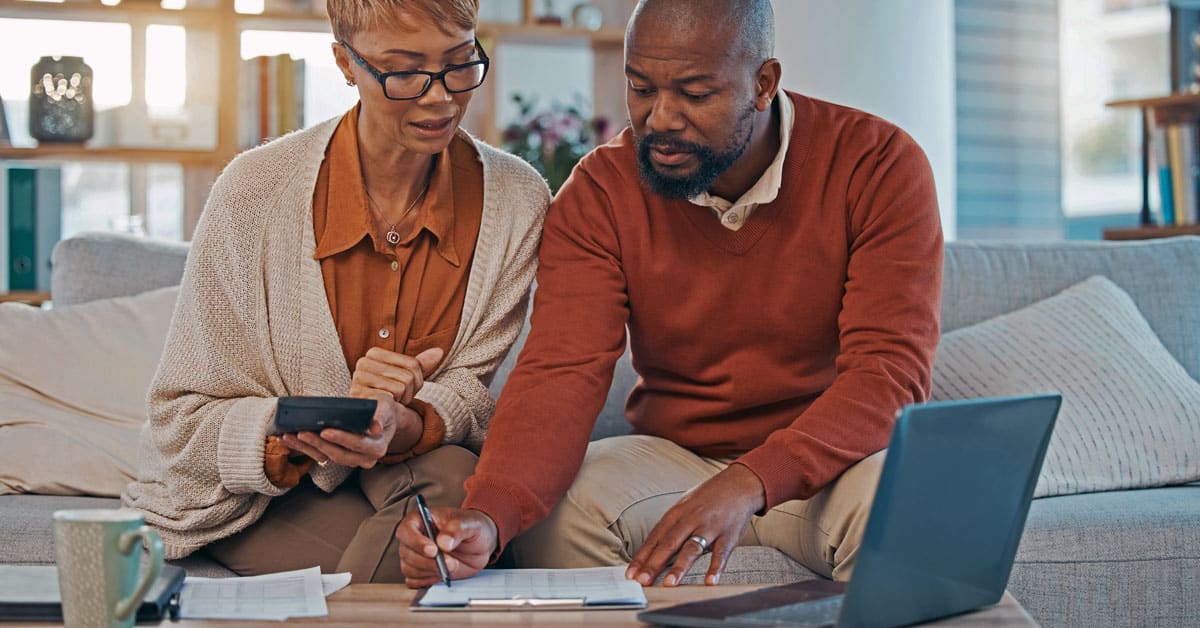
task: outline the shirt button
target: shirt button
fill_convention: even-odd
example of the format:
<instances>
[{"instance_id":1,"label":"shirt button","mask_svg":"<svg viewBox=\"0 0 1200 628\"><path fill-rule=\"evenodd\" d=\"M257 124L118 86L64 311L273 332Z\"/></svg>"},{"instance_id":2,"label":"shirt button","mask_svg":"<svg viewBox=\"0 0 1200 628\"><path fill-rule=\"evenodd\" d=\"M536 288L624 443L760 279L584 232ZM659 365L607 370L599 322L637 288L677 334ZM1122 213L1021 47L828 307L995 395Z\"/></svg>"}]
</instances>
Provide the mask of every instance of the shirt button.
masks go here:
<instances>
[{"instance_id":1,"label":"shirt button","mask_svg":"<svg viewBox=\"0 0 1200 628\"><path fill-rule=\"evenodd\" d=\"M379 337L383 339L387 339L390 335L390 331L386 328L381 328L378 332Z\"/></svg>"},{"instance_id":2,"label":"shirt button","mask_svg":"<svg viewBox=\"0 0 1200 628\"><path fill-rule=\"evenodd\" d=\"M727 214L725 219L727 223L734 224L739 223L740 217L737 213L733 213Z\"/></svg>"},{"instance_id":3,"label":"shirt button","mask_svg":"<svg viewBox=\"0 0 1200 628\"><path fill-rule=\"evenodd\" d=\"M397 261L392 261L390 265L390 267L392 271L396 271L399 269L399 265Z\"/></svg>"}]
</instances>

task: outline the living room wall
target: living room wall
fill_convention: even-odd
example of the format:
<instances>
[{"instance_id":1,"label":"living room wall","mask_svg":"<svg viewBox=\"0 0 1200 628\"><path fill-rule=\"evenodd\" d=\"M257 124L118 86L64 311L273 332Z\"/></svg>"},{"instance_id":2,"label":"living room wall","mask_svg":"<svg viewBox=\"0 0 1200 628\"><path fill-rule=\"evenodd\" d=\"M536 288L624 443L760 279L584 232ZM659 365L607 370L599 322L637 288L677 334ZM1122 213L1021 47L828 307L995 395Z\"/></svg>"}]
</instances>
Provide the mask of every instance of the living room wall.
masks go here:
<instances>
[{"instance_id":1,"label":"living room wall","mask_svg":"<svg viewBox=\"0 0 1200 628\"><path fill-rule=\"evenodd\" d=\"M783 64L783 86L788 89L869 111L901 126L914 137L927 153L936 179L940 209L947 240L955 235L956 162L953 0L788 0L773 2L776 18L776 55Z\"/></svg>"}]
</instances>

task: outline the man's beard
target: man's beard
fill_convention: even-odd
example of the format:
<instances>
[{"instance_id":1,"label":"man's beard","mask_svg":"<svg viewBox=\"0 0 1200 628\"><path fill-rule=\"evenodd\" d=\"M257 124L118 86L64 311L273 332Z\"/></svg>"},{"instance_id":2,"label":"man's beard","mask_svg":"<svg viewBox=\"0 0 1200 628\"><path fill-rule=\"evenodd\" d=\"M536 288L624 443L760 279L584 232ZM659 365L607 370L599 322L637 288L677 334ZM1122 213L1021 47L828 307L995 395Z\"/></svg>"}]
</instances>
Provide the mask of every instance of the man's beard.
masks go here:
<instances>
[{"instance_id":1,"label":"man's beard","mask_svg":"<svg viewBox=\"0 0 1200 628\"><path fill-rule=\"evenodd\" d=\"M750 108L738 121L730 142L722 152L717 152L710 147L674 138L671 134L651 133L637 138L637 154L640 176L648 185L652 192L664 197L674 199L689 199L709 190L718 177L736 162L747 149L752 133L754 108ZM651 148L664 149L668 152L684 152L693 154L699 165L691 176L675 177L662 174L653 164L650 155Z\"/></svg>"}]
</instances>

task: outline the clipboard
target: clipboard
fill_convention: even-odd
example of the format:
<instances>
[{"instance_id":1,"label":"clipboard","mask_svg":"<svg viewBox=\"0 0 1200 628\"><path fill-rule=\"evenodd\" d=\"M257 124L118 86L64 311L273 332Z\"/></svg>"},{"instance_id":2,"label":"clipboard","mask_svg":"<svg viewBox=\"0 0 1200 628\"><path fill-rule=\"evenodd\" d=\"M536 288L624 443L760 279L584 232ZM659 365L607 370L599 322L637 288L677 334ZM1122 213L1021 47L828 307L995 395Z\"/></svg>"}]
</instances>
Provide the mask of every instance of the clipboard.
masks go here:
<instances>
[{"instance_id":1,"label":"clipboard","mask_svg":"<svg viewBox=\"0 0 1200 628\"><path fill-rule=\"evenodd\" d=\"M643 609L648 605L640 583L624 579L625 566L573 569L488 569L469 579L453 582L449 588L440 583L422 591L411 604L410 610L423 612L466 611L603 610L632 610Z\"/></svg>"},{"instance_id":2,"label":"clipboard","mask_svg":"<svg viewBox=\"0 0 1200 628\"><path fill-rule=\"evenodd\" d=\"M32 621L63 622L62 606L56 565L0 565L0 621ZM164 564L159 576L147 591L136 612L136 623L157 622L168 617L176 619L179 613L179 595L186 573L181 567Z\"/></svg>"}]
</instances>

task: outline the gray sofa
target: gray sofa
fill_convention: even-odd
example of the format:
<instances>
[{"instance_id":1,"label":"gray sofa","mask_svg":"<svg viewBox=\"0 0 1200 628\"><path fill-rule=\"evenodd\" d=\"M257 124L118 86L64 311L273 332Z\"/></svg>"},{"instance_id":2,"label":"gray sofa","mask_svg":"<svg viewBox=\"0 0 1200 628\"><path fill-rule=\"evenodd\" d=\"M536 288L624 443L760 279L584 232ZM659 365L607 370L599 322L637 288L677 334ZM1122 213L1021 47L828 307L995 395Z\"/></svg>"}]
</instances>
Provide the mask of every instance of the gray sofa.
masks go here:
<instances>
[{"instance_id":1,"label":"gray sofa","mask_svg":"<svg viewBox=\"0 0 1200 628\"><path fill-rule=\"evenodd\" d=\"M1036 619L1046 626L1200 626L1200 484L1164 488L1046 498L1034 501L1008 587ZM1193 378L1200 379L1200 293L1193 282L1200 274L1200 237L1130 243L947 244L942 327L949 332L1048 297L1093 274L1106 275L1131 295L1169 351L1184 365ZM63 241L54 252L53 290L56 307L147 290L179 282L187 246L108 234L90 234ZM112 506L116 500L99 498L17 495L0 497L0 563L48 563L54 561L49 528L50 513L59 508ZM772 549L739 548L722 582L784 582L816 577ZM636 378L626 356L619 365L611 393L592 438L627 432L622 412L624 396ZM229 575L227 571L200 555L179 562L195 575ZM497 393L516 356L513 351L492 387Z\"/></svg>"}]
</instances>

